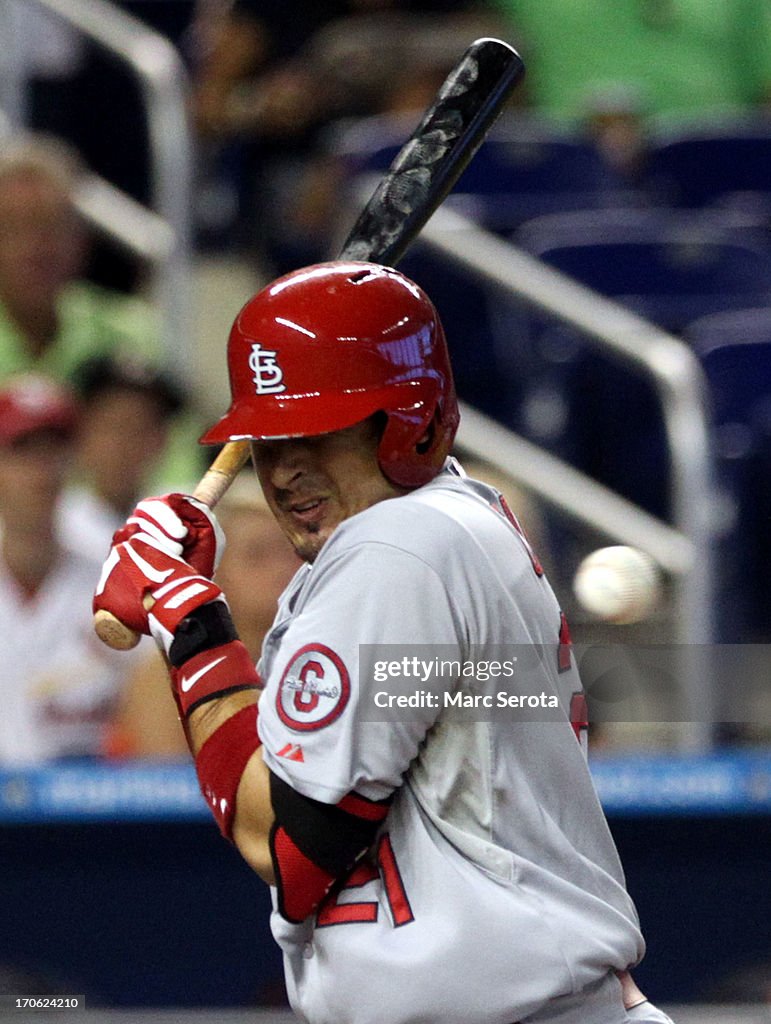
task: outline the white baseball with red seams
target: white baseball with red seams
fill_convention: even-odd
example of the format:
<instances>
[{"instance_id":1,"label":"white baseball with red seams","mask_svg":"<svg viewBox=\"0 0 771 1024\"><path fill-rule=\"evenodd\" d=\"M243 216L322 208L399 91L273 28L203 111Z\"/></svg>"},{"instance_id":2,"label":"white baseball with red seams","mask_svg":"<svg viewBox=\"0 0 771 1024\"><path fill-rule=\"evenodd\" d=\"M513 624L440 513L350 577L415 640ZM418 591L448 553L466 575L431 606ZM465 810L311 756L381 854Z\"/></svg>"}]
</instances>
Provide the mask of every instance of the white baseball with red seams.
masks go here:
<instances>
[{"instance_id":1,"label":"white baseball with red seams","mask_svg":"<svg viewBox=\"0 0 771 1024\"><path fill-rule=\"evenodd\" d=\"M618 624L630 624L644 620L654 611L661 596L661 582L659 570L652 558L640 550L629 546L615 545L596 550L582 560L575 575L573 586L575 595L584 609L603 621Z\"/></svg>"}]
</instances>

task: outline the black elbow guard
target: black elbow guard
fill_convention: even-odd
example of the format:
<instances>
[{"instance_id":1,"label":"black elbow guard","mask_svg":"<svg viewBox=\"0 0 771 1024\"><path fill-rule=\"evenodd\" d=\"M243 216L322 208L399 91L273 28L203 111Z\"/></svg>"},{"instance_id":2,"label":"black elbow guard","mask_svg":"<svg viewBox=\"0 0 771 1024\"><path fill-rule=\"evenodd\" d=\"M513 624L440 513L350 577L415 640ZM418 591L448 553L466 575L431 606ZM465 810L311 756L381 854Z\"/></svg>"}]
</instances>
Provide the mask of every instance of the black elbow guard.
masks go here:
<instances>
[{"instance_id":1,"label":"black elbow guard","mask_svg":"<svg viewBox=\"0 0 771 1024\"><path fill-rule=\"evenodd\" d=\"M270 776L271 797L275 818L270 838L270 845L277 888L279 913L289 921L299 923L312 913L337 879L346 874L372 843L379 827L388 812L390 801L375 802L351 793L336 805L325 804L300 794L272 772Z\"/></svg>"}]
</instances>

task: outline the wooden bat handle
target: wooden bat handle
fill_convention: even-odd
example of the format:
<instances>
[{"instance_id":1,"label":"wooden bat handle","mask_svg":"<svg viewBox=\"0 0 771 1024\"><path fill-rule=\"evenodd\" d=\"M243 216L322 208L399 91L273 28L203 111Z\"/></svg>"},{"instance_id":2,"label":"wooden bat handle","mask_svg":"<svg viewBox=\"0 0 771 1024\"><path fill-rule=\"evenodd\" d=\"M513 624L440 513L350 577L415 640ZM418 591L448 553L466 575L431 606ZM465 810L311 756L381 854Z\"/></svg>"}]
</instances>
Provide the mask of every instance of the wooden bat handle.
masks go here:
<instances>
[{"instance_id":1,"label":"wooden bat handle","mask_svg":"<svg viewBox=\"0 0 771 1024\"><path fill-rule=\"evenodd\" d=\"M209 508L214 508L248 459L250 450L249 441L234 441L226 444L193 491L193 496L199 500ZM94 628L100 639L108 646L117 650L130 650L138 644L141 635L125 625L107 610L98 610L94 617ZM145 609L149 611L153 603L152 597L145 598Z\"/></svg>"},{"instance_id":2,"label":"wooden bat handle","mask_svg":"<svg viewBox=\"0 0 771 1024\"><path fill-rule=\"evenodd\" d=\"M235 478L248 460L250 452L250 441L233 441L226 443L193 492L193 496L211 509L217 505Z\"/></svg>"}]
</instances>

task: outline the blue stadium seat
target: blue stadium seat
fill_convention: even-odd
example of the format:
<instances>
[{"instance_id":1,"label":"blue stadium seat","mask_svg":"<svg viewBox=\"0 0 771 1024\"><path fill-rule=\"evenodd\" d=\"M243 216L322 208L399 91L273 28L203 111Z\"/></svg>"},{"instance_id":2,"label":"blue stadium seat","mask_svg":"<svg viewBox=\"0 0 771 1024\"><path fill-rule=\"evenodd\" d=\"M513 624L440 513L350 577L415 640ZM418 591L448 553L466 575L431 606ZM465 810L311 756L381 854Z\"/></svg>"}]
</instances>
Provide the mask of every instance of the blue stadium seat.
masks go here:
<instances>
[{"instance_id":1,"label":"blue stadium seat","mask_svg":"<svg viewBox=\"0 0 771 1024\"><path fill-rule=\"evenodd\" d=\"M670 210L618 209L544 216L523 224L512 239L557 269L623 304L673 333L679 333L695 318L717 311L771 301L771 255L764 249L755 219L735 214L680 213ZM530 321L531 350L541 352L551 365L551 380L558 380L566 413L557 452L594 477L655 514L668 517L670 510L667 450L659 402L651 384L585 344L578 334L534 315Z\"/></svg>"},{"instance_id":2,"label":"blue stadium seat","mask_svg":"<svg viewBox=\"0 0 771 1024\"><path fill-rule=\"evenodd\" d=\"M530 218L511 235L517 244L532 252L557 245L572 244L586 240L610 243L658 241L662 238L682 237L741 243L767 252L769 245L766 219L750 211L733 208L715 208L691 210L649 204L645 206L638 205L607 207L598 212L582 211L564 212Z\"/></svg>"},{"instance_id":3,"label":"blue stadium seat","mask_svg":"<svg viewBox=\"0 0 771 1024\"><path fill-rule=\"evenodd\" d=\"M771 257L759 221L744 214L705 212L694 215L665 209L617 209L565 214L531 220L520 227L512 239L552 266L606 296L613 297L664 328L677 333L698 316L726 309L759 305L771 299Z\"/></svg>"},{"instance_id":4,"label":"blue stadium seat","mask_svg":"<svg viewBox=\"0 0 771 1024\"><path fill-rule=\"evenodd\" d=\"M566 210L592 209L633 202L642 195L619 178L589 138L528 115L519 114L502 117L494 127L461 177L448 201L449 205L472 217L491 230L503 232L512 230L525 220L537 215ZM380 116L352 123L331 145L351 177L365 173L385 171L415 126L402 116L397 118Z\"/></svg>"},{"instance_id":5,"label":"blue stadium seat","mask_svg":"<svg viewBox=\"0 0 771 1024\"><path fill-rule=\"evenodd\" d=\"M682 125L655 132L649 143L645 182L648 189L659 197L662 202L685 207L697 207L712 204L737 202L771 210L771 118L765 117L705 121L699 124Z\"/></svg>"},{"instance_id":6,"label":"blue stadium seat","mask_svg":"<svg viewBox=\"0 0 771 1024\"><path fill-rule=\"evenodd\" d=\"M718 510L719 582L722 599L719 626L723 640L771 640L771 588L768 583L768 567L771 562L771 307L761 307L704 316L690 325L684 333L699 356L707 376L712 410L712 434L721 500Z\"/></svg>"},{"instance_id":7,"label":"blue stadium seat","mask_svg":"<svg viewBox=\"0 0 771 1024\"><path fill-rule=\"evenodd\" d=\"M652 385L614 360L599 354L571 329L525 311L520 304L432 256L417 245L402 265L435 299L446 326L461 396L652 512L666 518L670 513L667 449L659 403ZM771 258L758 243L753 222L736 216L673 215L672 211L649 211L624 209L545 216L525 223L513 237L540 256L599 291L621 300L667 329L678 332L696 317L718 310L771 300Z\"/></svg>"}]
</instances>

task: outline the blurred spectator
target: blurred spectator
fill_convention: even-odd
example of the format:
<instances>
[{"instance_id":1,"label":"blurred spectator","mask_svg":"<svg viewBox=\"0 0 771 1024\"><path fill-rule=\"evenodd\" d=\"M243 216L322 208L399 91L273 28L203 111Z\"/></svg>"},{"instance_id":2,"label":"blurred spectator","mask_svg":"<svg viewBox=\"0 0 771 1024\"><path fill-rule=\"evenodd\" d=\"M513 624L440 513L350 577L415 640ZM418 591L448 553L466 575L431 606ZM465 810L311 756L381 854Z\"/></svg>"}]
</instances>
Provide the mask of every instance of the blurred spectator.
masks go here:
<instances>
[{"instance_id":1,"label":"blurred spectator","mask_svg":"<svg viewBox=\"0 0 771 1024\"><path fill-rule=\"evenodd\" d=\"M10 374L34 370L66 381L85 358L99 353L125 351L136 357L157 358L159 350L157 323L151 307L138 299L103 289L83 279L89 239L75 206L75 194L86 172L76 152L59 139L31 134L8 142L0 154L0 379Z\"/></svg>"},{"instance_id":2,"label":"blurred spectator","mask_svg":"<svg viewBox=\"0 0 771 1024\"><path fill-rule=\"evenodd\" d=\"M91 599L100 564L66 548L57 537L55 508L67 472L78 409L68 392L43 377L28 375L7 382L0 391L0 599L5 627L0 638L0 653L3 714L0 718L0 761L22 763L68 756L99 755L122 688L136 660L103 647L93 632Z\"/></svg>"},{"instance_id":3,"label":"blurred spectator","mask_svg":"<svg viewBox=\"0 0 771 1024\"><path fill-rule=\"evenodd\" d=\"M140 299L97 286L83 278L89 240L75 205L75 197L86 171L76 152L60 140L31 134L10 142L0 153L0 380L19 372L36 371L71 384L80 366L91 357L112 355L159 364L161 357L157 318L151 306ZM180 424L162 470L176 486L199 477L203 460L194 442L197 428L191 422Z\"/></svg>"},{"instance_id":4,"label":"blurred spectator","mask_svg":"<svg viewBox=\"0 0 771 1024\"><path fill-rule=\"evenodd\" d=\"M138 501L152 490L151 481L166 447L172 419L183 407L184 397L174 382L164 374L147 364L131 359L103 356L87 360L78 370L75 380L82 406L75 448L75 480L64 492L59 509L63 536L70 546L98 559L106 557L114 531L121 526Z\"/></svg>"},{"instance_id":5,"label":"blurred spectator","mask_svg":"<svg viewBox=\"0 0 771 1024\"><path fill-rule=\"evenodd\" d=\"M170 687L167 667L160 653L150 645L146 646L142 643L139 648L145 653L129 676L107 730L102 752L107 757L114 760L127 758L172 759L189 757L189 752ZM120 658L127 652L113 652Z\"/></svg>"},{"instance_id":6,"label":"blurred spectator","mask_svg":"<svg viewBox=\"0 0 771 1024\"><path fill-rule=\"evenodd\" d=\"M532 107L543 113L575 121L587 120L616 163L633 164L642 143L640 135L645 119L653 115L691 116L751 109L771 102L771 6L764 0L636 0L632 4L604 0L488 0L507 18L511 37L522 52L528 68L524 88Z\"/></svg>"},{"instance_id":7,"label":"blurred spectator","mask_svg":"<svg viewBox=\"0 0 771 1024\"><path fill-rule=\"evenodd\" d=\"M509 20L514 40L521 46L529 68L525 87L533 105L548 113L567 118L581 117L597 98L624 90L637 97L641 108L648 114L689 114L715 110L733 111L771 102L771 12L765 0L728 0L718 5L709 0L643 0L622 5L608 0L586 0L578 5L570 0L490 0Z\"/></svg>"},{"instance_id":8,"label":"blurred spectator","mask_svg":"<svg viewBox=\"0 0 771 1024\"><path fill-rule=\"evenodd\" d=\"M327 219L337 203L326 163L316 161L325 127L339 119L422 106L468 43L492 24L493 14L469 0L301 0L291 5L259 0L234 0L233 5L203 2L197 28L199 60L195 63L194 115L205 161L209 160L210 180L202 186L200 217L204 233L228 245L235 241L266 261L278 272L327 255ZM235 225L225 219L236 214Z\"/></svg>"}]
</instances>

